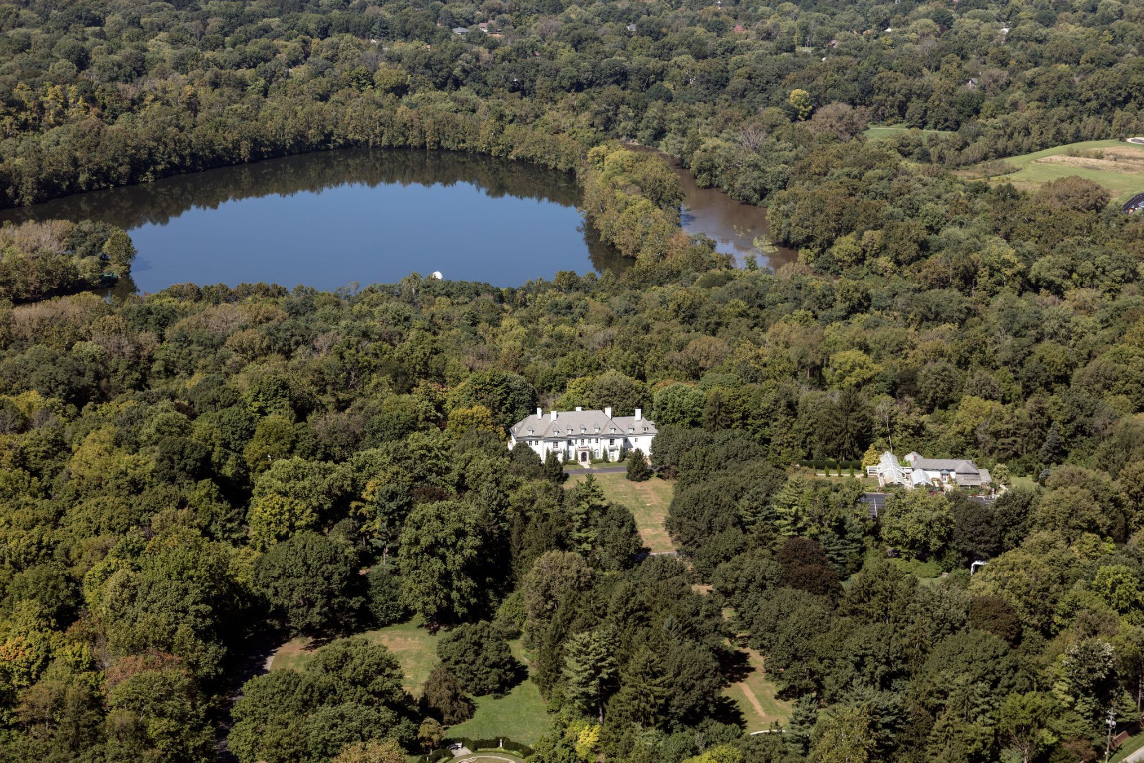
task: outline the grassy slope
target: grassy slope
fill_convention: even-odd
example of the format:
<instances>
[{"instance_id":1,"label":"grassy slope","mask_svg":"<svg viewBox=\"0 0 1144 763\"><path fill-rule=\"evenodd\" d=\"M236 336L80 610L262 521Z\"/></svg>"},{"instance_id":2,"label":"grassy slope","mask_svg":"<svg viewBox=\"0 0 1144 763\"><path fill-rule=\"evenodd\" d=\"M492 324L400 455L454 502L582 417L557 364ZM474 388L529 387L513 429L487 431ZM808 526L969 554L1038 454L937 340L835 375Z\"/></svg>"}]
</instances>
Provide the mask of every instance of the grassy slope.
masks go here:
<instances>
[{"instance_id":1,"label":"grassy slope","mask_svg":"<svg viewBox=\"0 0 1144 763\"><path fill-rule=\"evenodd\" d=\"M448 735L452 737L465 736L472 738L491 738L504 735L514 741L530 745L536 743L541 735L552 725L537 686L530 680L526 680L500 700L489 696L475 698L476 710L473 718L448 730Z\"/></svg>"},{"instance_id":2,"label":"grassy slope","mask_svg":"<svg viewBox=\"0 0 1144 763\"><path fill-rule=\"evenodd\" d=\"M530 680L525 680L504 697L498 699L490 696L476 697L474 701L476 707L473 719L448 729L448 734L453 737L464 736L475 739L505 736L514 741L530 745L536 743L540 736L552 726L545 704L536 685ZM531 662L519 639L509 643L513 655L526 666Z\"/></svg>"},{"instance_id":3,"label":"grassy slope","mask_svg":"<svg viewBox=\"0 0 1144 763\"><path fill-rule=\"evenodd\" d=\"M476 712L473 719L449 729L449 735L482 738L502 736L527 744L534 744L551 723L537 686L530 680L526 680L500 700L489 696L475 698ZM417 693L439 661L436 655L437 634L431 634L413 621L359 634L376 643L384 644L396 657L405 676L404 685L409 692ZM311 659L314 652L306 639L294 639L279 649L271 664L271 670L298 669ZM515 656L527 665L528 661L519 641L510 644Z\"/></svg>"},{"instance_id":4,"label":"grassy slope","mask_svg":"<svg viewBox=\"0 0 1144 763\"><path fill-rule=\"evenodd\" d=\"M1137 172L1121 172L1037 161L1048 157L1066 154L1069 150L1082 151L1112 148L1140 151L1144 157L1144 147L1117 140L1099 140L1074 143L1014 157L1005 158L1004 161L1020 168L1018 172L994 178L994 182L1011 182L1016 186L1031 189L1049 181L1068 176L1078 176L1097 182L1109 190L1115 202L1122 203L1137 193L1144 192L1144 175Z\"/></svg>"},{"instance_id":5,"label":"grassy slope","mask_svg":"<svg viewBox=\"0 0 1144 763\"><path fill-rule=\"evenodd\" d=\"M763 660L755 650L746 649L751 670L742 681L726 688L725 694L735 702L745 720L747 733L769 729L774 722L785 722L790 718L792 710L791 703L776 699L777 688L766 673Z\"/></svg>"},{"instance_id":6,"label":"grassy slope","mask_svg":"<svg viewBox=\"0 0 1144 763\"><path fill-rule=\"evenodd\" d=\"M435 649L438 636L430 633L413 622L409 622L357 634L377 643L385 645L396 657L405 676L404 686L409 691L413 692L419 689L438 662ZM307 639L299 638L289 642L278 650L271 664L271 670L288 669L298 669L311 659L314 651Z\"/></svg>"},{"instance_id":7,"label":"grassy slope","mask_svg":"<svg viewBox=\"0 0 1144 763\"><path fill-rule=\"evenodd\" d=\"M608 501L626 506L633 514L643 542L653 552L674 551L674 546L664 526L668 508L673 495L674 483L657 477L643 482L628 482L624 473L596 474L596 479ZM585 479L584 475L576 474L570 477L571 483Z\"/></svg>"}]
</instances>

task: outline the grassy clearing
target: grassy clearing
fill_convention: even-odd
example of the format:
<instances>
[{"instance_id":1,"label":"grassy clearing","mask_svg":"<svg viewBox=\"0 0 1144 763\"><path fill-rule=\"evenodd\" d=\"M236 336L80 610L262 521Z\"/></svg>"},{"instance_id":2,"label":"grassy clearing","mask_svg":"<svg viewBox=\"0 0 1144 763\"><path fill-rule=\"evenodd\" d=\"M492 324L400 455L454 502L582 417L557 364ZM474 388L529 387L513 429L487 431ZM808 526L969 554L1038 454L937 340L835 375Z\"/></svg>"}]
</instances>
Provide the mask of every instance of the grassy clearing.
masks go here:
<instances>
[{"instance_id":1,"label":"grassy clearing","mask_svg":"<svg viewBox=\"0 0 1144 763\"><path fill-rule=\"evenodd\" d=\"M1036 480L1030 477L1014 476L1011 479L1012 487L1027 490L1035 490L1038 486Z\"/></svg>"},{"instance_id":2,"label":"grassy clearing","mask_svg":"<svg viewBox=\"0 0 1144 763\"><path fill-rule=\"evenodd\" d=\"M763 658L754 650L746 649L750 670L743 680L726 688L724 693L734 701L745 719L747 733L768 729L774 723L787 721L793 712L791 703L776 699L777 687L766 672Z\"/></svg>"},{"instance_id":3,"label":"grassy clearing","mask_svg":"<svg viewBox=\"0 0 1144 763\"><path fill-rule=\"evenodd\" d=\"M535 684L530 680L526 680L504 697L497 699L490 696L473 698L477 709L473 719L449 729L449 735L482 738L502 736L527 744L534 744L550 725L545 705ZM385 645L396 656L404 675L403 686L415 695L439 662L435 651L439 634L431 634L414 621L358 634L373 642ZM270 666L270 670L301 669L322 646L315 647L308 639L298 638L286 643L275 653ZM509 642L512 653L527 666L530 662L519 641Z\"/></svg>"},{"instance_id":4,"label":"grassy clearing","mask_svg":"<svg viewBox=\"0 0 1144 763\"><path fill-rule=\"evenodd\" d=\"M1047 182L1068 176L1077 176L1094 181L1108 189L1115 202L1122 203L1135 194L1144 191L1144 147L1117 140L1101 140L1073 143L1002 160L1018 168L1017 172L993 178L992 182L1010 182L1023 189L1032 190ZM981 175L975 168L964 174L974 177Z\"/></svg>"},{"instance_id":5,"label":"grassy clearing","mask_svg":"<svg viewBox=\"0 0 1144 763\"><path fill-rule=\"evenodd\" d=\"M488 738L503 736L517 742L531 745L536 743L542 734L549 729L551 722L544 702L540 695L538 687L529 679L516 686L508 695L499 699L488 696L473 698L476 708L474 717L464 723L449 728L448 735L453 737Z\"/></svg>"},{"instance_id":6,"label":"grassy clearing","mask_svg":"<svg viewBox=\"0 0 1144 763\"><path fill-rule=\"evenodd\" d=\"M437 634L431 634L414 621L358 634L373 642L385 645L394 655L402 668L405 688L413 693L420 688L438 662L436 654ZM276 652L270 666L270 670L299 669L311 659L316 650L308 639L299 638L288 642Z\"/></svg>"},{"instance_id":7,"label":"grassy clearing","mask_svg":"<svg viewBox=\"0 0 1144 763\"><path fill-rule=\"evenodd\" d=\"M595 478L608 502L624 505L632 511L643 542L652 552L666 552L675 550L664 524L674 489L674 483L657 477L641 482L628 481L624 473L595 474ZM570 477L571 482L584 480L586 476L577 474Z\"/></svg>"}]
</instances>

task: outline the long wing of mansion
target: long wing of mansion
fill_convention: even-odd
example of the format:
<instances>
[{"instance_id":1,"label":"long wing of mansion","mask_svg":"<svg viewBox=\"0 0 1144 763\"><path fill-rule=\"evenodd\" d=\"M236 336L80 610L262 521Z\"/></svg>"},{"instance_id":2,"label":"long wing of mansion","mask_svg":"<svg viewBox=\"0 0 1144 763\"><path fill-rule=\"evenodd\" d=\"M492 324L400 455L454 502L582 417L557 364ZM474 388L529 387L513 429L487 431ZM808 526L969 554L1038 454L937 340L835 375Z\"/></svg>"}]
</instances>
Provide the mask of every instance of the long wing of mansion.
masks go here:
<instances>
[{"instance_id":1,"label":"long wing of mansion","mask_svg":"<svg viewBox=\"0 0 1144 763\"><path fill-rule=\"evenodd\" d=\"M643 417L641 409L636 408L633 416L613 416L610 406L600 410L583 410L578 406L575 411L552 411L546 416L541 408L536 408L536 415L527 417L510 428L509 448L524 442L544 460L551 451L561 460L587 463L594 460L622 461L631 450L640 449L645 455L649 454L657 431L654 422Z\"/></svg>"}]
</instances>

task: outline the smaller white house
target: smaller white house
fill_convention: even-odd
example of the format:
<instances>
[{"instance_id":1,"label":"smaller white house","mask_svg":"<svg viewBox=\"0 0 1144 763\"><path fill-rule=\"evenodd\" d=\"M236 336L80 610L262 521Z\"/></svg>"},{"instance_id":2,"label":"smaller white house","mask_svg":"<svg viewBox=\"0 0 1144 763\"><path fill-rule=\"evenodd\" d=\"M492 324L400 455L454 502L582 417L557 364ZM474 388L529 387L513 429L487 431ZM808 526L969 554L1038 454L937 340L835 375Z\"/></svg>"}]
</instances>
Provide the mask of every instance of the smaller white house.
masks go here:
<instances>
[{"instance_id":1,"label":"smaller white house","mask_svg":"<svg viewBox=\"0 0 1144 763\"><path fill-rule=\"evenodd\" d=\"M510 428L508 447L524 442L543 459L550 453L555 453L560 460L588 463L594 460L623 461L631 450L640 449L645 455L650 453L657 430L653 422L643 417L641 409L636 408L633 416L613 416L611 407L600 410L583 410L578 406L575 411L552 411L546 416L541 408L537 408L536 415L527 417Z\"/></svg>"},{"instance_id":2,"label":"smaller white house","mask_svg":"<svg viewBox=\"0 0 1144 763\"><path fill-rule=\"evenodd\" d=\"M905 457L906 465L902 465L892 453L884 451L877 466L868 467L868 474L878 477L880 486L901 485L909 489L916 488L951 490L958 487L975 488L991 485L991 476L987 470L977 467L971 459L928 459L913 451Z\"/></svg>"}]
</instances>

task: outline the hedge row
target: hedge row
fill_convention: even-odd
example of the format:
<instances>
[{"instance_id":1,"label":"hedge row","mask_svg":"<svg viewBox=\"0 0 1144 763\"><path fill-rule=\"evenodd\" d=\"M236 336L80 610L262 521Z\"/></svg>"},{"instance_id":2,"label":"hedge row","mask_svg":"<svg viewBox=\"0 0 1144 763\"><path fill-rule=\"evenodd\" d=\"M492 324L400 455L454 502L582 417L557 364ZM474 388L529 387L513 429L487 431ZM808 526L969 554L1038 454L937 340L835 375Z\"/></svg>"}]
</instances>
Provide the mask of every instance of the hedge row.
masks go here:
<instances>
[{"instance_id":1,"label":"hedge row","mask_svg":"<svg viewBox=\"0 0 1144 763\"><path fill-rule=\"evenodd\" d=\"M798 465L821 471L828 470L832 472L836 472L840 469L845 471L852 469L855 473L864 472L864 468L861 460L837 461L830 459L823 459L821 460L815 460L799 461Z\"/></svg>"}]
</instances>

